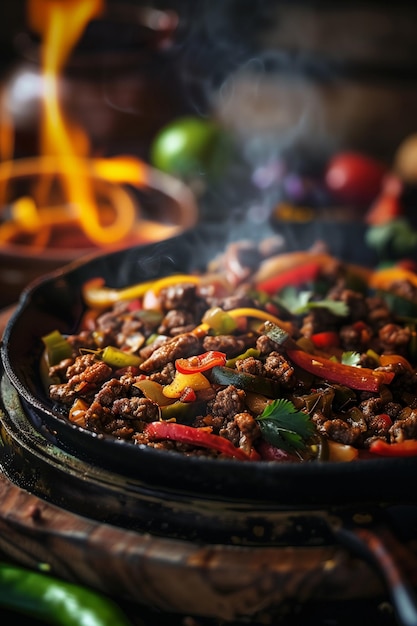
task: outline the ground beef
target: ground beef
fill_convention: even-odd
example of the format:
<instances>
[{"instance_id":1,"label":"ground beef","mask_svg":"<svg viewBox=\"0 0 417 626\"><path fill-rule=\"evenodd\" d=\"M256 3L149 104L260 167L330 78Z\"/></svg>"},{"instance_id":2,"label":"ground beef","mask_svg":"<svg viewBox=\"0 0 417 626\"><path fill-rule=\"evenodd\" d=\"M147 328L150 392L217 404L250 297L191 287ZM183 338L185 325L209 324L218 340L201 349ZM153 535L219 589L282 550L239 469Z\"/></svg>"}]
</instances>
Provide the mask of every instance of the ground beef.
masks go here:
<instances>
[{"instance_id":1,"label":"ground beef","mask_svg":"<svg viewBox=\"0 0 417 626\"><path fill-rule=\"evenodd\" d=\"M216 393L216 398L208 403L208 411L214 415L220 416L226 420L233 419L237 413L242 413L245 409L245 393L244 391L233 386L234 385L230 385Z\"/></svg>"},{"instance_id":2,"label":"ground beef","mask_svg":"<svg viewBox=\"0 0 417 626\"><path fill-rule=\"evenodd\" d=\"M407 353L409 342L410 342L411 332L408 327L402 327L396 324L390 323L383 325L379 331L378 336L381 348L380 347L381 352L405 355Z\"/></svg>"},{"instance_id":3,"label":"ground beef","mask_svg":"<svg viewBox=\"0 0 417 626\"><path fill-rule=\"evenodd\" d=\"M114 401L112 407L112 412L116 415L124 419L133 419L140 420L144 422L150 422L158 419L159 415L159 408L155 403L143 397L135 397L131 398L119 398Z\"/></svg>"},{"instance_id":4,"label":"ground beef","mask_svg":"<svg viewBox=\"0 0 417 626\"><path fill-rule=\"evenodd\" d=\"M253 335L242 335L238 337L231 335L207 335L203 341L203 348L206 352L210 350L224 352L228 359L232 358L244 353L247 349L253 345L254 339Z\"/></svg>"},{"instance_id":5,"label":"ground beef","mask_svg":"<svg viewBox=\"0 0 417 626\"><path fill-rule=\"evenodd\" d=\"M196 325L193 314L185 310L179 309L171 310L166 314L158 328L158 333L173 336L192 331Z\"/></svg>"},{"instance_id":6,"label":"ground beef","mask_svg":"<svg viewBox=\"0 0 417 626\"><path fill-rule=\"evenodd\" d=\"M319 432L337 442L342 444L353 445L358 441L362 434L360 427L352 425L340 418L329 419L325 419L324 416L319 413L314 413L312 417L313 420L317 426Z\"/></svg>"},{"instance_id":7,"label":"ground beef","mask_svg":"<svg viewBox=\"0 0 417 626\"><path fill-rule=\"evenodd\" d=\"M291 389L295 387L296 383L295 371L294 368L286 358L278 352L272 351L266 359L265 362L264 368L266 376L278 381L283 389Z\"/></svg>"},{"instance_id":8,"label":"ground beef","mask_svg":"<svg viewBox=\"0 0 417 626\"><path fill-rule=\"evenodd\" d=\"M71 405L75 397L90 399L97 390L102 391L101 386L112 374L112 369L103 362L92 359L92 355L87 355L78 360L67 369L68 382L60 384L52 384L49 389L50 397L57 402L61 402L66 405Z\"/></svg>"},{"instance_id":9,"label":"ground beef","mask_svg":"<svg viewBox=\"0 0 417 626\"><path fill-rule=\"evenodd\" d=\"M311 335L324 331L336 329L340 323L340 317L336 316L329 309L318 307L313 309L304 318L300 330L305 337L311 337Z\"/></svg>"},{"instance_id":10,"label":"ground beef","mask_svg":"<svg viewBox=\"0 0 417 626\"><path fill-rule=\"evenodd\" d=\"M187 333L178 336L164 343L153 352L140 366L141 370L145 373L151 373L161 369L170 362L173 362L175 359L187 357L200 352L201 347L201 343L198 337L191 333Z\"/></svg>"},{"instance_id":11,"label":"ground beef","mask_svg":"<svg viewBox=\"0 0 417 626\"><path fill-rule=\"evenodd\" d=\"M395 421L389 430L389 442L400 442L406 439L417 439L417 409L410 409L403 412L407 415Z\"/></svg>"},{"instance_id":12,"label":"ground beef","mask_svg":"<svg viewBox=\"0 0 417 626\"><path fill-rule=\"evenodd\" d=\"M210 266L219 272L214 280L180 281L164 288L142 302L140 297L131 302L120 300L103 312L87 312L82 329L67 338L71 348L71 356L49 368L49 392L51 401L72 421L99 434L105 434L130 442L183 454L215 458L227 456L226 452L185 439L150 441L146 433L149 423L164 420L182 427L205 429L198 434L222 437L252 458L261 452L264 444L274 448L266 433L276 442L290 432L288 419L300 420L299 412L307 419L321 438L366 450L376 438L392 443L417 438L417 383L412 326L392 312L381 296L352 288L349 268L332 257L320 270L320 292L306 291L311 285L304 284L297 290L268 295L251 282L259 264L265 260L261 268L273 267L277 260L268 265L268 255L277 250L276 244L263 246L250 242L234 244ZM394 374L393 381L377 390L357 389L327 379L325 366L319 374L304 371L287 357L288 343L279 344L267 336L262 319L281 318L293 344L298 341L299 349L340 361L345 357L352 367L376 369ZM236 327L225 335L203 322L207 309L218 307L224 311L240 308L254 309L248 317L235 315ZM210 351L220 352L220 362L233 371L232 384L219 384L220 374L209 367L200 371L197 356ZM102 348L111 346L124 352L121 365L111 366L105 362ZM417 301L417 289L406 280L395 285L395 292L412 301ZM315 346L315 334L330 331L337 334L337 346ZM198 368L189 377L177 371L176 359L194 357L189 366ZM311 461L313 446L303 438L304 447L291 456L296 460ZM255 388L244 388L249 375ZM257 378L265 379L256 392ZM283 427L281 411L287 412ZM343 303L342 312L334 303Z\"/></svg>"}]
</instances>

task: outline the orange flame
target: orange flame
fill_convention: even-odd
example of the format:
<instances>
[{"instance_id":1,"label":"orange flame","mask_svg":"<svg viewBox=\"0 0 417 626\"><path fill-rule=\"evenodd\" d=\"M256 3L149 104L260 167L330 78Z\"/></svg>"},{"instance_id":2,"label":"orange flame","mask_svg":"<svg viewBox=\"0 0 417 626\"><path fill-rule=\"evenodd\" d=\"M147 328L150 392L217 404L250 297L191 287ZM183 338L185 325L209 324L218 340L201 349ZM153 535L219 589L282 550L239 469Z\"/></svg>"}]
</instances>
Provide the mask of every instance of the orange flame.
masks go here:
<instances>
[{"instance_id":1,"label":"orange flame","mask_svg":"<svg viewBox=\"0 0 417 626\"><path fill-rule=\"evenodd\" d=\"M60 161L63 171L63 183L70 205L78 207L79 220L85 233L93 242L101 244L112 243L124 238L132 228L135 220L134 207L127 203L122 214L116 215L115 221L109 226L102 226L94 197L90 179L83 160L79 158L77 147L89 145L84 133L66 120L59 104L59 75L71 51L79 39L89 21L100 14L104 8L102 0L57 0L28 0L28 17L30 25L43 36L42 68L45 85L44 115L41 129L41 153L54 156Z\"/></svg>"},{"instance_id":2,"label":"orange flame","mask_svg":"<svg viewBox=\"0 0 417 626\"><path fill-rule=\"evenodd\" d=\"M18 230L23 229L34 236L32 244L42 246L46 244L49 232L54 225L77 220L86 236L92 243L100 246L112 244L131 238L137 227L137 208L134 199L120 184L163 187L165 182L158 173L134 156L123 156L106 159L94 159L89 157L90 145L87 135L82 128L66 116L60 104L59 89L61 73L73 49L89 22L102 14L105 8L105 0L27 0L27 17L31 29L39 34L42 40L41 65L44 95L42 117L40 127L40 157L13 160L12 156L14 148L12 120L6 118L2 124L0 138L0 148L3 161L0 165L0 202L3 207L7 202L7 184L19 177L36 177L36 184L28 197L18 198L12 206L12 223L0 224L0 242L11 240ZM177 194L185 199L190 215L183 218L183 225L191 225L194 221L195 213L193 205L184 195L184 190L176 189ZM155 224L157 233L164 235L164 228ZM149 224L142 224L144 233L149 231ZM56 190L57 185L60 190L58 202Z\"/></svg>"}]
</instances>

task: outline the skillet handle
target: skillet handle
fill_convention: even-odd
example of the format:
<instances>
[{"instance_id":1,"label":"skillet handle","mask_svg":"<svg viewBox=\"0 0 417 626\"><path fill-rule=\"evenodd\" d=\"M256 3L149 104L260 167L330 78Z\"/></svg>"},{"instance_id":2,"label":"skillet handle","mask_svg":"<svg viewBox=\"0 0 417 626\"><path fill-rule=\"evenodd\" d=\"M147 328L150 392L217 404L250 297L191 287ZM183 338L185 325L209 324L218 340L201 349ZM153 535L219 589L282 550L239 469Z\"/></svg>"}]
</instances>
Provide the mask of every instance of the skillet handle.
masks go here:
<instances>
[{"instance_id":1,"label":"skillet handle","mask_svg":"<svg viewBox=\"0 0 417 626\"><path fill-rule=\"evenodd\" d=\"M387 524L379 523L374 526L354 525L347 525L343 524L336 529L336 535L340 542L374 564L385 581L397 617L401 626L417 626L417 595L416 591L417 579L417 557L396 537Z\"/></svg>"}]
</instances>

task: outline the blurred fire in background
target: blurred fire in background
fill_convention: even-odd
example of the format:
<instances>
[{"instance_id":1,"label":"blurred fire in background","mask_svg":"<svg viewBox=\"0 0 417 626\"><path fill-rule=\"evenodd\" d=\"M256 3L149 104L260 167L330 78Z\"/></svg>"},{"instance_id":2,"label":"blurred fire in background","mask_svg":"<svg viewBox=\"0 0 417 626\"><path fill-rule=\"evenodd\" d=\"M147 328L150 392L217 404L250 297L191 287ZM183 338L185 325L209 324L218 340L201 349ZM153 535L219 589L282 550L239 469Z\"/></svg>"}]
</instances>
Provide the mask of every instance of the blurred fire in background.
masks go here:
<instances>
[{"instance_id":1,"label":"blurred fire in background","mask_svg":"<svg viewBox=\"0 0 417 626\"><path fill-rule=\"evenodd\" d=\"M98 75L104 58L93 49L92 53L77 50L77 46L91 24L103 21L107 8L103 0L27 0L24 15L27 45L37 65L20 64L8 76L2 87L0 130L0 204L3 209L0 224L0 247L3 302L12 301L32 278L95 249L100 250L163 239L195 224L198 216L193 193L178 179L174 179L147 164L139 153L146 136L143 130L134 150L121 154L124 136L138 136L134 129L122 131L120 124L115 135L111 124L118 125L119 110L113 100L105 111L102 102L107 99ZM110 61L112 76L128 106L139 109L147 103L140 100L140 95L152 90L151 82L138 91L139 51L128 47L127 51L110 49L107 54ZM168 46L176 26L176 14L147 8L126 15L137 19L137 28L146 32L140 54L152 55ZM176 112L174 96L169 109L156 121L159 126ZM150 105L146 119L149 132L155 132L156 124ZM131 79L126 85L126 71L132 53L136 61ZM85 105L85 116L79 110L86 91L96 97ZM72 61L76 68L75 77L65 77L66 67ZM120 5L117 19L126 19ZM153 92L157 104L163 98ZM118 69L122 70L122 77L116 75Z\"/></svg>"},{"instance_id":2,"label":"blurred fire in background","mask_svg":"<svg viewBox=\"0 0 417 626\"><path fill-rule=\"evenodd\" d=\"M0 225L0 273L4 303L17 297L23 283L32 277L34 249L38 274L86 251L163 238L198 221L218 223L235 232L243 224L245 233L266 224L279 232L283 225L304 226L306 232L328 236L327 225L365 224L367 241L382 262L403 253L414 256L417 248L416 219L417 142L416 137L417 71L414 27L417 9L407 3L319 2L227 0L221 3L174 0L148 3L137 0L30 0L13 4L0 33L3 55L0 136L0 201L4 208Z\"/></svg>"}]
</instances>

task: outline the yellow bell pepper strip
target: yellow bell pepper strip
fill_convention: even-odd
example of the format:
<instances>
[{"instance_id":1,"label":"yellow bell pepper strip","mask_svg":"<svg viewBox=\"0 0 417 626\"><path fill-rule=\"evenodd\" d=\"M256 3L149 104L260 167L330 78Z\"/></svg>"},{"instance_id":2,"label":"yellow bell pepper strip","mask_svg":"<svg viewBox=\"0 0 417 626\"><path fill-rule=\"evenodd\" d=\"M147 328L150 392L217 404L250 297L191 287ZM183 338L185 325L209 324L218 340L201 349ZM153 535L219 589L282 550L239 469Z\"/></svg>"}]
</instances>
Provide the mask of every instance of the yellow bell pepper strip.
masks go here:
<instances>
[{"instance_id":1,"label":"yellow bell pepper strip","mask_svg":"<svg viewBox=\"0 0 417 626\"><path fill-rule=\"evenodd\" d=\"M202 373L198 372L191 374L184 374L178 371L177 371L173 380L172 383L163 387L163 394L169 398L180 398L186 388L190 387L196 391L206 389L211 386L209 381Z\"/></svg>"},{"instance_id":2,"label":"yellow bell pepper strip","mask_svg":"<svg viewBox=\"0 0 417 626\"><path fill-rule=\"evenodd\" d=\"M396 365L401 365L404 369L410 371L414 371L410 363L406 358L401 355L395 354L381 354L379 357L379 362L381 366Z\"/></svg>"},{"instance_id":3,"label":"yellow bell pepper strip","mask_svg":"<svg viewBox=\"0 0 417 626\"><path fill-rule=\"evenodd\" d=\"M41 338L45 347L47 362L49 366L57 365L60 361L71 357L72 353L72 346L62 334L59 330L55 330Z\"/></svg>"},{"instance_id":4,"label":"yellow bell pepper strip","mask_svg":"<svg viewBox=\"0 0 417 626\"><path fill-rule=\"evenodd\" d=\"M408 281L415 287L417 287L417 274L414 272L406 268L399 265L374 271L369 278L369 286L374 289L389 291L393 283L397 282Z\"/></svg>"},{"instance_id":5,"label":"yellow bell pepper strip","mask_svg":"<svg viewBox=\"0 0 417 626\"><path fill-rule=\"evenodd\" d=\"M234 458L245 461L253 460L257 460L258 456L255 452L251 457L243 449L235 447L231 441L218 435L213 434L209 428L196 428L186 425L173 422L161 422L152 422L146 425L144 432L150 440L164 440L166 439L197 446L218 451L228 457Z\"/></svg>"},{"instance_id":6,"label":"yellow bell pepper strip","mask_svg":"<svg viewBox=\"0 0 417 626\"><path fill-rule=\"evenodd\" d=\"M279 396L280 390L280 386L278 382L272 379L261 376L236 371L235 369L223 366L216 366L211 370L210 377L211 382L215 384L224 386L233 385L238 388L263 395L270 398L275 398Z\"/></svg>"},{"instance_id":7,"label":"yellow bell pepper strip","mask_svg":"<svg viewBox=\"0 0 417 626\"><path fill-rule=\"evenodd\" d=\"M160 407L166 406L172 404L176 400L173 398L169 398L163 394L163 387L160 383L146 378L145 378L134 383L133 386L141 390L145 397L152 401Z\"/></svg>"},{"instance_id":8,"label":"yellow bell pepper strip","mask_svg":"<svg viewBox=\"0 0 417 626\"><path fill-rule=\"evenodd\" d=\"M417 439L411 439L400 442L389 443L381 439L377 439L372 442L369 448L370 453L380 456L387 457L410 457L417 456Z\"/></svg>"},{"instance_id":9,"label":"yellow bell pepper strip","mask_svg":"<svg viewBox=\"0 0 417 626\"><path fill-rule=\"evenodd\" d=\"M89 406L84 400L80 398L76 398L73 404L70 409L69 414L69 421L74 424L81 427L86 427L86 414Z\"/></svg>"},{"instance_id":10,"label":"yellow bell pepper strip","mask_svg":"<svg viewBox=\"0 0 417 626\"><path fill-rule=\"evenodd\" d=\"M288 332L291 332L292 328L292 324L278 318L272 314L262 310L254 308L248 307L238 308L227 311L227 314L234 319L237 319L241 317L246 317L258 319L262 321L268 321L282 328Z\"/></svg>"},{"instance_id":11,"label":"yellow bell pepper strip","mask_svg":"<svg viewBox=\"0 0 417 626\"><path fill-rule=\"evenodd\" d=\"M382 385L387 385L391 383L395 375L393 372L379 371L361 367L345 365L336 361L319 356L310 354L301 350L295 350L291 349L286 351L288 358L299 367L320 378L345 385L353 389L374 392L378 392Z\"/></svg>"},{"instance_id":12,"label":"yellow bell pepper strip","mask_svg":"<svg viewBox=\"0 0 417 626\"><path fill-rule=\"evenodd\" d=\"M265 292L270 295L274 295L283 289L289 286L298 286L306 283L315 281L319 275L322 265L321 263L317 262L312 259L303 264L286 270L281 273L276 274L257 283L254 287L259 291Z\"/></svg>"},{"instance_id":13,"label":"yellow bell pepper strip","mask_svg":"<svg viewBox=\"0 0 417 626\"><path fill-rule=\"evenodd\" d=\"M115 289L106 287L102 278L96 278L86 282L82 288L82 294L84 301L89 307L96 308L106 308L121 300L133 300L144 296L147 291L152 290L154 294L158 294L163 288L181 283L186 283L199 284L201 280L201 276L184 274L177 274L154 280L140 283L121 289Z\"/></svg>"},{"instance_id":14,"label":"yellow bell pepper strip","mask_svg":"<svg viewBox=\"0 0 417 626\"><path fill-rule=\"evenodd\" d=\"M219 351L207 351L207 352L187 358L180 358L175 361L175 366L177 371L184 374L192 374L206 371L215 366L224 365L226 361L226 354Z\"/></svg>"},{"instance_id":15,"label":"yellow bell pepper strip","mask_svg":"<svg viewBox=\"0 0 417 626\"><path fill-rule=\"evenodd\" d=\"M357 460L359 457L359 453L358 449L350 445L340 443L329 439L327 440L328 452L328 461L333 462L349 462Z\"/></svg>"}]
</instances>

